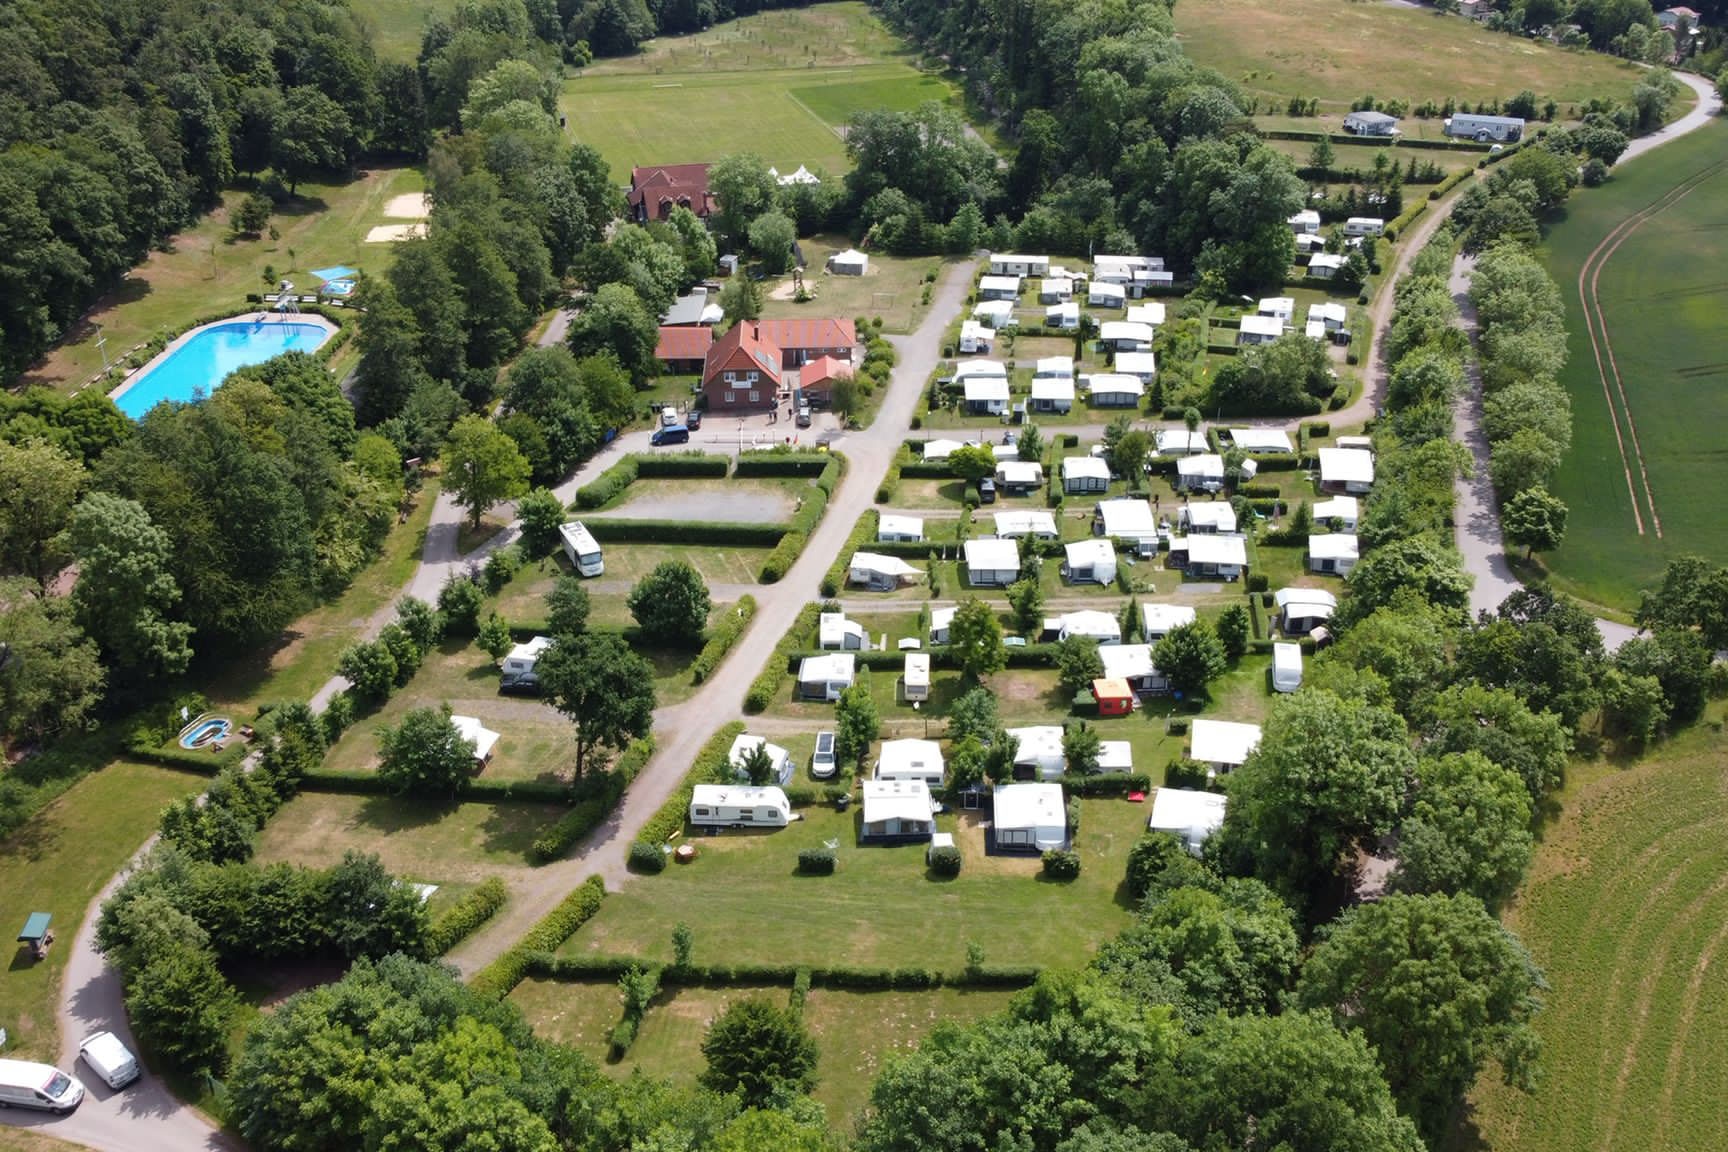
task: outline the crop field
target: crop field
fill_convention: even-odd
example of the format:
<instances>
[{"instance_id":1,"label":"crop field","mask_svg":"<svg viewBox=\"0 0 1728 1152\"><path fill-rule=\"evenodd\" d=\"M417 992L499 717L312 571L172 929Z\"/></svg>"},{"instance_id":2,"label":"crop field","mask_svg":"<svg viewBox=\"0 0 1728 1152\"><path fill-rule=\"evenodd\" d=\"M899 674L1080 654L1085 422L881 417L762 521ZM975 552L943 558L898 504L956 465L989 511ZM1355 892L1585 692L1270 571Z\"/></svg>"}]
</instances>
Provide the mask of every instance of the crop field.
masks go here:
<instances>
[{"instance_id":1,"label":"crop field","mask_svg":"<svg viewBox=\"0 0 1728 1152\"><path fill-rule=\"evenodd\" d=\"M1645 760L1629 765L1598 763L1577 766L1560 799L1564 810L1540 843L1527 884L1507 918L1545 970L1552 989L1535 1023L1544 1045L1546 1078L1536 1095L1523 1096L1486 1075L1473 1092L1472 1128L1462 1133L1457 1146L1507 1152L1703 1152L1728 1145L1728 1114L1721 1106L1721 1086L1728 1078L1728 963L1728 800L1721 770L1728 748L1718 704L1706 720Z\"/></svg>"},{"instance_id":2,"label":"crop field","mask_svg":"<svg viewBox=\"0 0 1728 1152\"><path fill-rule=\"evenodd\" d=\"M959 107L959 95L945 80L917 71L910 62L915 53L886 30L861 2L770 12L728 22L701 33L656 39L636 56L601 61L565 83L560 105L575 137L600 149L621 182L635 165L712 161L734 152L751 151L785 172L804 165L836 179L849 167L840 130L853 113L880 108L908 111L932 99Z\"/></svg>"},{"instance_id":3,"label":"crop field","mask_svg":"<svg viewBox=\"0 0 1728 1152\"><path fill-rule=\"evenodd\" d=\"M1507 98L1526 88L1565 107L1598 96L1626 97L1635 83L1637 68L1599 54L1574 52L1488 30L1463 18L1381 3L1352 3L1345 0L1213 0L1176 5L1175 20L1185 50L1191 58L1214 68L1252 95L1274 102L1278 112L1290 97L1318 98L1322 112L1343 113L1352 101L1370 93L1381 99L1442 102L1449 96L1473 102Z\"/></svg>"},{"instance_id":4,"label":"crop field","mask_svg":"<svg viewBox=\"0 0 1728 1152\"><path fill-rule=\"evenodd\" d=\"M1566 217L1548 236L1547 266L1561 288L1567 306L1568 363L1562 377L1574 406L1574 443L1555 480L1555 491L1572 509L1565 543L1545 559L1558 585L1589 601L1623 609L1635 607L1640 589L1655 583L1668 560L1691 552L1728 562L1728 535L1721 530L1718 495L1728 487L1728 459L1721 451L1720 430L1728 426L1728 357L1721 339L1728 317L1728 168L1723 162L1728 126L1716 124L1627 164L1606 187L1573 197Z\"/></svg>"}]
</instances>

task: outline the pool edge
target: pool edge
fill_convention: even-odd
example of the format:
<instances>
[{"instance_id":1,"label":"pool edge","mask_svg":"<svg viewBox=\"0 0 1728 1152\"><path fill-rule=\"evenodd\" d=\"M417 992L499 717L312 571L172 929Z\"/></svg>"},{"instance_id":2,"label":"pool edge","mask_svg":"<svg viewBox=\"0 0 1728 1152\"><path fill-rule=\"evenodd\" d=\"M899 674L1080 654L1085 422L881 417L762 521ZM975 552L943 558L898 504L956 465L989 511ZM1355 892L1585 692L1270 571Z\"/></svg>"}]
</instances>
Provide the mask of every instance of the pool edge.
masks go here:
<instances>
[{"instance_id":1,"label":"pool edge","mask_svg":"<svg viewBox=\"0 0 1728 1152\"><path fill-rule=\"evenodd\" d=\"M198 325L180 334L147 362L128 373L116 387L107 393L107 399L117 404L119 399L186 343L207 330L240 321L261 324L309 324L325 328L325 337L311 350L315 352L321 348L340 331L340 325L317 313L284 313L270 312L258 313L247 311ZM128 416L129 420L138 421L142 416Z\"/></svg>"}]
</instances>

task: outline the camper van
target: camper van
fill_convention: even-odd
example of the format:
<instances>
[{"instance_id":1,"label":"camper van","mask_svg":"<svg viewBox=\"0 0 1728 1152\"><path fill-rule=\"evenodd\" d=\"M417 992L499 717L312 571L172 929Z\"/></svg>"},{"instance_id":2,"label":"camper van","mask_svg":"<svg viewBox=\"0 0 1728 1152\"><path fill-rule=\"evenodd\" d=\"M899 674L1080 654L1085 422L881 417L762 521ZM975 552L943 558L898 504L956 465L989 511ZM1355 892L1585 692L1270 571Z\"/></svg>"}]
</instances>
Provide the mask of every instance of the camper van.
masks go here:
<instances>
[{"instance_id":1,"label":"camper van","mask_svg":"<svg viewBox=\"0 0 1728 1152\"><path fill-rule=\"evenodd\" d=\"M579 575L586 577L596 577L603 574L604 568L602 549L593 536L579 520L561 525L560 530L564 552Z\"/></svg>"},{"instance_id":2,"label":"camper van","mask_svg":"<svg viewBox=\"0 0 1728 1152\"><path fill-rule=\"evenodd\" d=\"M1383 219L1375 217L1350 217L1344 223L1344 235L1351 237L1379 236L1384 233L1385 225Z\"/></svg>"},{"instance_id":3,"label":"camper van","mask_svg":"<svg viewBox=\"0 0 1728 1152\"><path fill-rule=\"evenodd\" d=\"M1273 645L1273 662L1272 673L1274 690L1281 693L1295 692L1302 685L1303 667L1302 655L1299 643L1279 642Z\"/></svg>"},{"instance_id":4,"label":"camper van","mask_svg":"<svg viewBox=\"0 0 1728 1152\"><path fill-rule=\"evenodd\" d=\"M49 1065L23 1061L0 1059L0 1106L28 1108L67 1114L79 1106L84 1096L84 1086L76 1079Z\"/></svg>"},{"instance_id":5,"label":"camper van","mask_svg":"<svg viewBox=\"0 0 1728 1152\"><path fill-rule=\"evenodd\" d=\"M777 786L755 787L735 785L695 785L689 810L689 821L693 826L709 828L746 827L785 827L791 819L789 802L783 790Z\"/></svg>"}]
</instances>

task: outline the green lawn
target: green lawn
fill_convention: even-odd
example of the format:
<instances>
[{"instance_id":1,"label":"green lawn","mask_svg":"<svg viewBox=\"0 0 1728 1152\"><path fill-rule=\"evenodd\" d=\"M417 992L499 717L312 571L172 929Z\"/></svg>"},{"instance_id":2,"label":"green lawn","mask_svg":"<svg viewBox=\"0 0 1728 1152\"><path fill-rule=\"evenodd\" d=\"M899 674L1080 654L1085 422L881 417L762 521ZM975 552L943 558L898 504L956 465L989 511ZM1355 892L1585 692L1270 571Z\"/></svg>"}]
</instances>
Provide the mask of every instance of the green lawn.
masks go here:
<instances>
[{"instance_id":1,"label":"green lawn","mask_svg":"<svg viewBox=\"0 0 1728 1152\"><path fill-rule=\"evenodd\" d=\"M120 288L99 302L64 342L27 374L24 380L70 390L103 368L102 350L96 346L98 326L107 337L107 356L117 360L136 345L165 330L176 330L197 318L225 310L244 311L246 294L265 290L264 268L295 281L302 291L310 291L317 283L307 270L338 264L376 273L386 266L391 245L362 242L370 227L387 222L383 208L392 196L420 191L424 186L420 171L406 168L369 169L348 184L301 183L298 198L271 219L281 238L230 239L227 210L244 199L246 192L232 189L224 195L225 206L205 216L130 273Z\"/></svg>"},{"instance_id":2,"label":"green lawn","mask_svg":"<svg viewBox=\"0 0 1728 1152\"><path fill-rule=\"evenodd\" d=\"M632 586L661 562L680 559L693 565L711 587L718 585L755 585L761 566L773 549L752 547L649 544L622 544L608 541L604 546L605 575L583 582L591 602L590 626L621 629L635 624L625 601ZM522 567L490 606L515 625L546 620L545 598L560 575L572 571L562 552L549 557Z\"/></svg>"},{"instance_id":3,"label":"green lawn","mask_svg":"<svg viewBox=\"0 0 1728 1152\"><path fill-rule=\"evenodd\" d=\"M1526 87L1567 107L1600 95L1622 101L1635 83L1636 67L1599 54L1563 51L1547 44L1494 32L1460 17L1381 3L1350 3L1345 0L1215 0L1176 6L1175 21L1187 56L1215 68L1279 113L1289 97L1319 98L1323 111L1343 115L1351 102L1370 92L1378 98L1442 102L1449 96L1474 102L1508 98Z\"/></svg>"},{"instance_id":4,"label":"green lawn","mask_svg":"<svg viewBox=\"0 0 1728 1152\"><path fill-rule=\"evenodd\" d=\"M1371 173L1376 154L1383 151L1403 169L1414 156L1419 167L1431 161L1448 174L1473 168L1484 152L1446 149L1400 149L1388 142L1355 144L1335 143L1333 169L1338 170L1356 169ZM1306 118L1259 117L1255 123L1263 129L1285 128L1300 131L1320 131L1322 126L1337 131L1341 117L1330 117L1325 120ZM1267 147L1291 158L1300 166L1306 166L1314 145L1311 141L1271 139L1265 142ZM1409 118L1402 127L1407 136L1442 138L1439 128L1440 120L1425 121ZM1431 185L1406 185L1406 203L1413 205L1415 196L1425 197Z\"/></svg>"},{"instance_id":5,"label":"green lawn","mask_svg":"<svg viewBox=\"0 0 1728 1152\"><path fill-rule=\"evenodd\" d=\"M1728 323L1728 287L1721 270L1728 257L1728 174L1718 166L1728 139L1728 125L1717 123L1617 169L1607 186L1575 195L1547 239L1547 267L1560 286L1567 307L1568 365L1561 378L1572 398L1574 441L1554 482L1554 491L1573 509L1564 545L1545 559L1559 586L1587 600L1621 609L1635 608L1640 590L1657 582L1667 561L1690 552L1728 562L1728 535L1722 531L1717 497L1728 483L1728 463L1710 430L1728 426L1728 365L1722 353L1722 331ZM1635 462L1632 470L1646 531L1639 535L1610 410L1585 328L1578 279L1585 259L1614 228L1691 177L1713 166L1716 171L1683 198L1630 232L1601 269L1596 285L1662 531L1658 538Z\"/></svg>"},{"instance_id":6,"label":"green lawn","mask_svg":"<svg viewBox=\"0 0 1728 1152\"><path fill-rule=\"evenodd\" d=\"M71 944L91 900L155 829L160 810L169 802L202 789L208 782L203 776L119 760L84 778L0 846L0 885L10 937L31 911L51 912L58 941L45 962L35 963L18 944L0 978L0 1023L10 1032L5 1055L11 1058L54 1060L60 1051L54 1009Z\"/></svg>"},{"instance_id":7,"label":"green lawn","mask_svg":"<svg viewBox=\"0 0 1728 1152\"><path fill-rule=\"evenodd\" d=\"M446 15L456 7L455 0L369 0L352 8L371 32L373 47L382 60L411 62L418 56L426 23L432 17Z\"/></svg>"},{"instance_id":8,"label":"green lawn","mask_svg":"<svg viewBox=\"0 0 1728 1152\"><path fill-rule=\"evenodd\" d=\"M965 856L965 871L953 882L932 881L926 874L922 846L858 847L855 834L859 808L843 814L826 805L803 810L804 819L780 831L695 838L700 854L696 862L632 884L606 901L600 913L563 950L635 956L668 963L672 927L683 921L695 928L695 955L708 962L742 961L961 968L969 940L981 943L992 963L1070 965L1081 963L1097 943L1123 928L1129 919L1120 887L1127 851L1138 836L1148 809L1122 800L1085 801L1079 848L1085 864L1081 878L1069 885L1042 882L1036 857L985 857L978 812L940 817L940 827L954 832ZM798 850L838 841L840 869L831 877L806 877L795 874Z\"/></svg>"},{"instance_id":9,"label":"green lawn","mask_svg":"<svg viewBox=\"0 0 1728 1152\"><path fill-rule=\"evenodd\" d=\"M916 327L926 309L923 299L923 278L939 270L942 262L935 257L901 258L878 252L870 253L869 271L863 276L835 276L825 270L829 255L853 247L849 238L838 235L823 235L799 241L807 263L803 283L814 299L797 303L790 278L764 283L764 318L840 317L846 319L881 316L886 333L908 333Z\"/></svg>"},{"instance_id":10,"label":"green lawn","mask_svg":"<svg viewBox=\"0 0 1728 1152\"><path fill-rule=\"evenodd\" d=\"M1527 883L1506 920L1522 936L1551 985L1535 1024L1544 1046L1545 1081L1536 1095L1520 1095L1485 1075L1472 1094L1473 1124L1457 1146L1509 1152L1546 1152L1559 1148L1647 1152L1717 1149L1728 1143L1728 1116L1721 1108L1721 1086L1728 1078L1728 967L1722 963L1728 924L1728 801L1721 780L1728 749L1718 704L1707 720L1637 764L1576 764L1560 800L1561 816L1544 831Z\"/></svg>"}]
</instances>

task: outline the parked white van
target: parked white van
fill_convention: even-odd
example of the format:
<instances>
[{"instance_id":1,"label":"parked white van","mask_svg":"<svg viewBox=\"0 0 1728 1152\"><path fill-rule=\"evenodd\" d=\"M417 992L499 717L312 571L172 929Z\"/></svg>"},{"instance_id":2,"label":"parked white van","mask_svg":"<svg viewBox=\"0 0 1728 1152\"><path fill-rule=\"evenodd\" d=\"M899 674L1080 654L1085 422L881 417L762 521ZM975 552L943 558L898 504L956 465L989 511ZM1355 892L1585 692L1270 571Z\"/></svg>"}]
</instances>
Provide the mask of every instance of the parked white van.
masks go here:
<instances>
[{"instance_id":1,"label":"parked white van","mask_svg":"<svg viewBox=\"0 0 1728 1152\"><path fill-rule=\"evenodd\" d=\"M1351 237L1378 236L1384 233L1385 224L1383 219L1371 217L1350 217L1344 223L1344 235Z\"/></svg>"},{"instance_id":2,"label":"parked white van","mask_svg":"<svg viewBox=\"0 0 1728 1152\"><path fill-rule=\"evenodd\" d=\"M1298 643L1278 642L1273 645L1273 667L1272 672L1273 686L1276 691L1283 693L1293 692L1301 687L1303 675L1303 664L1301 650Z\"/></svg>"},{"instance_id":3,"label":"parked white van","mask_svg":"<svg viewBox=\"0 0 1728 1152\"><path fill-rule=\"evenodd\" d=\"M81 1103L86 1090L78 1080L49 1065L23 1061L0 1059L0 1106L29 1108L68 1114Z\"/></svg>"},{"instance_id":4,"label":"parked white van","mask_svg":"<svg viewBox=\"0 0 1728 1152\"><path fill-rule=\"evenodd\" d=\"M119 1090L137 1080L141 1073L140 1065L133 1053L110 1031L102 1031L86 1038L80 1046L79 1054L84 1061L110 1089Z\"/></svg>"},{"instance_id":5,"label":"parked white van","mask_svg":"<svg viewBox=\"0 0 1728 1152\"><path fill-rule=\"evenodd\" d=\"M583 577L595 577L603 574L604 568L602 551L597 541L580 521L574 521L560 526L560 533L565 554L577 572Z\"/></svg>"},{"instance_id":6,"label":"parked white van","mask_svg":"<svg viewBox=\"0 0 1728 1152\"><path fill-rule=\"evenodd\" d=\"M835 733L829 729L818 733L811 764L811 775L818 779L830 778L836 774L837 768Z\"/></svg>"}]
</instances>

